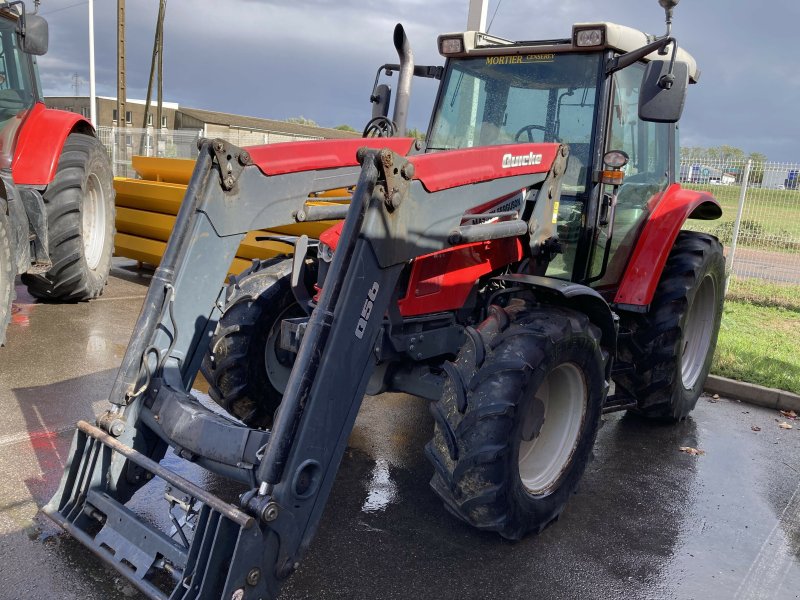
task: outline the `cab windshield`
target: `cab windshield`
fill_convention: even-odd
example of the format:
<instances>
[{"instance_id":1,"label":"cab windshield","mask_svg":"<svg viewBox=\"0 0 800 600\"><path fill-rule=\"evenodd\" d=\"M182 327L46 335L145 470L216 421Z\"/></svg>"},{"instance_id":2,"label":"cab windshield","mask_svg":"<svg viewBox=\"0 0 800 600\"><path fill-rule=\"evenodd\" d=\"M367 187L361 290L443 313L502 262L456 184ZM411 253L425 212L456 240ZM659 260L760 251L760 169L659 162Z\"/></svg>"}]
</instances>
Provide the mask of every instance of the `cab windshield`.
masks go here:
<instances>
[{"instance_id":1,"label":"cab windshield","mask_svg":"<svg viewBox=\"0 0 800 600\"><path fill-rule=\"evenodd\" d=\"M562 142L570 145L570 158L562 185L562 194L581 195L586 189L595 111L602 54L598 53L545 54L490 56L450 60L439 104L435 113L427 147L432 151L514 143L541 142Z\"/></svg>"}]
</instances>

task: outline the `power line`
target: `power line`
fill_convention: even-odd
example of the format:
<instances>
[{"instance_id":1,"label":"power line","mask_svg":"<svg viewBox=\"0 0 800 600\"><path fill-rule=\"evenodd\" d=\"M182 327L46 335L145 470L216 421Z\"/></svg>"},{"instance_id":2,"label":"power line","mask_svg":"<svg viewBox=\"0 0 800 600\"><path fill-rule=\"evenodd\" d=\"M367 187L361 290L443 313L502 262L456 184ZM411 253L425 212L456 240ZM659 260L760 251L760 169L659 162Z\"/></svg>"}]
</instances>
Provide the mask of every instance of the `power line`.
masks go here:
<instances>
[{"instance_id":1,"label":"power line","mask_svg":"<svg viewBox=\"0 0 800 600\"><path fill-rule=\"evenodd\" d=\"M502 0L498 0L496 7L491 19L487 28L487 32L488 34L490 30L494 20L502 3Z\"/></svg>"},{"instance_id":2,"label":"power line","mask_svg":"<svg viewBox=\"0 0 800 600\"><path fill-rule=\"evenodd\" d=\"M41 14L44 16L56 13L88 4L88 0L85 1L62 7L51 10Z\"/></svg>"}]
</instances>

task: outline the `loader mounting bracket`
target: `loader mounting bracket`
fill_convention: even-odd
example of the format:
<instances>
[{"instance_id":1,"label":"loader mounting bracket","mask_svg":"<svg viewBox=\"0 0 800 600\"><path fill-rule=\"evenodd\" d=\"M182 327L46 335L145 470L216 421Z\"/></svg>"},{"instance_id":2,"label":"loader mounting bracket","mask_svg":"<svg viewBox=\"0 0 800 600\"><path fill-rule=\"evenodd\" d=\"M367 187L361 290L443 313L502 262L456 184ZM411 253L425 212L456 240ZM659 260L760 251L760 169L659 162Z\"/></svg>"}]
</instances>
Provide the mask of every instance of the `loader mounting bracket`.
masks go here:
<instances>
[{"instance_id":1,"label":"loader mounting bracket","mask_svg":"<svg viewBox=\"0 0 800 600\"><path fill-rule=\"evenodd\" d=\"M250 155L247 151L237 147L221 139L213 139L211 146L220 169L220 173L221 183L224 190L229 191L233 190L239 178L244 167L251 164L252 160ZM200 145L207 140L202 139L197 143Z\"/></svg>"},{"instance_id":2,"label":"loader mounting bracket","mask_svg":"<svg viewBox=\"0 0 800 600\"><path fill-rule=\"evenodd\" d=\"M387 149L383 149L378 152L376 164L379 170L379 182L375 189L384 196L387 210L392 212L399 207L403 197L407 195L410 180L414 177L414 165L402 157Z\"/></svg>"}]
</instances>

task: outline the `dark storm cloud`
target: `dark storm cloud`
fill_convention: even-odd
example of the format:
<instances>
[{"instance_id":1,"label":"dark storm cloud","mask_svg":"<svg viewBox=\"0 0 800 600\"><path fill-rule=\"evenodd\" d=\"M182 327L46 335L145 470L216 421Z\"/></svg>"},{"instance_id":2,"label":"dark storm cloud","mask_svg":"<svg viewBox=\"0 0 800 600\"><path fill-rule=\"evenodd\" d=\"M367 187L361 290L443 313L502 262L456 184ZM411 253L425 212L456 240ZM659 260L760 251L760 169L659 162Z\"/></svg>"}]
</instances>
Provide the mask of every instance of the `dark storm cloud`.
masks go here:
<instances>
[{"instance_id":1,"label":"dark storm cloud","mask_svg":"<svg viewBox=\"0 0 800 600\"><path fill-rule=\"evenodd\" d=\"M171 1L168 5L165 38L165 99L190 106L274 118L303 115L331 127L345 122L359 128L369 114L368 97L377 65L397 60L390 40L395 22L404 23L419 63L442 64L435 47L436 34L465 28L467 0L407 0L390 4L373 0L224 0ZM696 58L702 71L701 84L692 86L682 124L682 144L706 146L728 144L763 153L776 160L798 160L800 128L794 113L800 84L795 74L794 25L800 16L800 6L787 0L769 0L759 3L724 0L684 0L675 10L674 35ZM608 20L659 34L664 31L663 14L656 0L624 0L602 3L591 0L503 0L491 30L494 34L513 39L568 37L573 22ZM40 61L46 94L71 94L73 72L88 81L86 5L60 11L76 0L43 0L42 14L51 13L51 52ZM145 93L157 4L156 0L127 0L128 96L142 98ZM116 1L96 0L97 76L98 94L116 94ZM424 128L435 88L430 81L415 81L410 124ZM88 83L82 83L81 93L88 93ZM497 4L490 2L490 18Z\"/></svg>"}]
</instances>

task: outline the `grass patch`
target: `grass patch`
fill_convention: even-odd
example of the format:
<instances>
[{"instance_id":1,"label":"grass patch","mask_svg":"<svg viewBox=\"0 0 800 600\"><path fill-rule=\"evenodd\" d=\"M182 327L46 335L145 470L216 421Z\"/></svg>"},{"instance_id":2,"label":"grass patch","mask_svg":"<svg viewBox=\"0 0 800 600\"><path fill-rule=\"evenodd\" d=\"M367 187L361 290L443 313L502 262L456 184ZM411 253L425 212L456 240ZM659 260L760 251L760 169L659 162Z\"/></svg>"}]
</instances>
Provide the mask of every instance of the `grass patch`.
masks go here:
<instances>
[{"instance_id":1,"label":"grass patch","mask_svg":"<svg viewBox=\"0 0 800 600\"><path fill-rule=\"evenodd\" d=\"M717 347L711 370L713 374L800 394L800 359L797 341L800 337L800 294L796 285L794 291L780 290L780 294L785 300L786 306L764 306L736 298L749 294L754 298L765 297L770 284L754 284L745 282L739 285L734 294L726 299Z\"/></svg>"},{"instance_id":2,"label":"grass patch","mask_svg":"<svg viewBox=\"0 0 800 600\"><path fill-rule=\"evenodd\" d=\"M728 287L726 301L745 302L759 306L783 308L800 313L800 285L773 283L758 279L730 277Z\"/></svg>"},{"instance_id":3,"label":"grass patch","mask_svg":"<svg viewBox=\"0 0 800 600\"><path fill-rule=\"evenodd\" d=\"M757 188L749 188L747 194L737 243L741 246L795 253L800 251L800 211L800 191ZM710 192L720 203L724 214L719 220L709 221L689 220L686 224L685 229L705 232L717 236L723 244L729 245L732 237L733 225L737 214L740 186L703 185L684 183L685 188Z\"/></svg>"}]
</instances>

